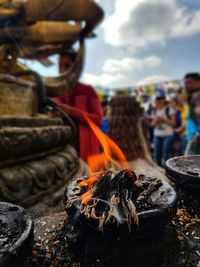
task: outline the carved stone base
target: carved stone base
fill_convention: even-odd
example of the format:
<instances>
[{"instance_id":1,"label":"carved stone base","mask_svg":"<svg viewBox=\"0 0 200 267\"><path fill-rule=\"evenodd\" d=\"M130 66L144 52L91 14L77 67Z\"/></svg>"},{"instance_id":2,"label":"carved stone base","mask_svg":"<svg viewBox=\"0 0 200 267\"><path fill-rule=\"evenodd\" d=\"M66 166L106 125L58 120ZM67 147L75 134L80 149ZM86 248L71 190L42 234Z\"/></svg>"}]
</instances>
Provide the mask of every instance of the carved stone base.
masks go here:
<instances>
[{"instance_id":1,"label":"carved stone base","mask_svg":"<svg viewBox=\"0 0 200 267\"><path fill-rule=\"evenodd\" d=\"M23 116L19 117L9 116L0 116L0 128L7 127L40 127L56 125L63 125L63 123L62 119L58 118L50 118L45 115L38 114L34 116Z\"/></svg>"},{"instance_id":2,"label":"carved stone base","mask_svg":"<svg viewBox=\"0 0 200 267\"><path fill-rule=\"evenodd\" d=\"M36 218L47 215L48 214L53 212L57 212L64 211L64 207L63 202L64 192L66 188L66 185L72 180L70 179L66 181L65 181L63 186L58 190L52 193L50 197L49 194L48 194L42 198L42 200L32 206L28 208L28 210L31 214L33 218ZM76 179L85 175L87 175L89 174L89 170L87 164L81 160L79 160L79 168L75 175L74 174L73 179ZM66 212L65 215L66 217Z\"/></svg>"},{"instance_id":3,"label":"carved stone base","mask_svg":"<svg viewBox=\"0 0 200 267\"><path fill-rule=\"evenodd\" d=\"M15 203L20 205L26 207L30 206L38 202L45 196L50 197L52 193L57 191L64 185L66 185L67 181L73 177L78 171L80 166L80 162L76 152L72 147L68 146L62 151L55 154L42 159L29 162L0 170L0 200Z\"/></svg>"},{"instance_id":4,"label":"carved stone base","mask_svg":"<svg viewBox=\"0 0 200 267\"><path fill-rule=\"evenodd\" d=\"M64 190L68 181L78 174L79 176L83 175L87 168L80 160L74 148L69 145L73 137L71 127L64 125L62 120L58 118L54 119L48 117L44 115L36 115L38 116L24 117L1 116L0 121L0 201L4 201L14 203L30 209L34 216L39 216L44 215L54 208L59 210L60 203L63 198Z\"/></svg>"},{"instance_id":5,"label":"carved stone base","mask_svg":"<svg viewBox=\"0 0 200 267\"><path fill-rule=\"evenodd\" d=\"M0 130L0 152L1 150L0 159L0 167L3 166L14 163L17 163L29 160L32 160L39 157L43 157L59 150L65 146L69 140L71 136L71 128L64 126L46 126L42 127L5 127Z\"/></svg>"}]
</instances>

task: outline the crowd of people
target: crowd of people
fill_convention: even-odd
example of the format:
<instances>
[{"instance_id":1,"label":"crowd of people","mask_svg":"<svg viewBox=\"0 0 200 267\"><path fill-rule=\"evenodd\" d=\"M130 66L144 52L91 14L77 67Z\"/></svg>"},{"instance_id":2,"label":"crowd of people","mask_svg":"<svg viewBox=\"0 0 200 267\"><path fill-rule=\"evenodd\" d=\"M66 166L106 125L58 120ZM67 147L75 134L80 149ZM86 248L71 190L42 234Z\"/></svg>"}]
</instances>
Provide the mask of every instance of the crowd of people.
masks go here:
<instances>
[{"instance_id":1,"label":"crowd of people","mask_svg":"<svg viewBox=\"0 0 200 267\"><path fill-rule=\"evenodd\" d=\"M186 154L199 154L199 147L198 143L199 135L198 136L200 121L200 75L197 73L187 73L184 78L184 89L180 92L178 92L167 95L164 91L158 90L154 98L149 105L144 115L145 116L149 131L149 136L155 161L158 165L163 166L170 157L180 156Z\"/></svg>"}]
</instances>

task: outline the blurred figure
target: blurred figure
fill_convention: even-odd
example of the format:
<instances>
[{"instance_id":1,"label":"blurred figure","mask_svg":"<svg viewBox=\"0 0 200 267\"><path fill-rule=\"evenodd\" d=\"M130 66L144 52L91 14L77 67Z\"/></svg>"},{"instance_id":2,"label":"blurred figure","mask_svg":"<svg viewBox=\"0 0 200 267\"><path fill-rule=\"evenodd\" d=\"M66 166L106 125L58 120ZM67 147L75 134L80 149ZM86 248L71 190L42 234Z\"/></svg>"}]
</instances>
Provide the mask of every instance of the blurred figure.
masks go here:
<instances>
[{"instance_id":1,"label":"blurred figure","mask_svg":"<svg viewBox=\"0 0 200 267\"><path fill-rule=\"evenodd\" d=\"M200 74L198 73L189 73L184 76L184 85L186 92L188 96L188 101L190 102L191 99L193 94L199 91L200 91Z\"/></svg>"},{"instance_id":2,"label":"blurred figure","mask_svg":"<svg viewBox=\"0 0 200 267\"><path fill-rule=\"evenodd\" d=\"M174 93L170 95L169 105L170 107L173 111L174 120L174 124L173 128L174 130L172 142L170 157L180 156L181 152L181 135L180 128L182 124L181 111L181 104L177 97L178 96Z\"/></svg>"},{"instance_id":3,"label":"blurred figure","mask_svg":"<svg viewBox=\"0 0 200 267\"><path fill-rule=\"evenodd\" d=\"M188 109L189 111L188 105L186 101L186 96L183 92L179 97L175 94L173 94L170 101L170 105L174 110L175 111L174 118L175 123L174 128L174 133L172 147L172 155L170 156L179 156L184 155L187 143L186 130L186 122L188 115Z\"/></svg>"},{"instance_id":4,"label":"blurred figure","mask_svg":"<svg viewBox=\"0 0 200 267\"><path fill-rule=\"evenodd\" d=\"M98 154L100 150L100 144L97 138L90 128L88 124L85 119L84 114L88 116L97 126L100 126L102 122L103 116L102 108L98 97L93 87L79 82L75 86L75 87L65 93L65 94L58 98L54 98L58 105L60 109L69 114L74 121L78 129L78 135L77 139L78 143L76 146L79 152L79 156L84 160L87 161L88 156ZM75 53L71 52L72 53L64 53L60 55L59 62L59 66L60 74L64 72L71 66L74 59Z\"/></svg>"},{"instance_id":5,"label":"blurred figure","mask_svg":"<svg viewBox=\"0 0 200 267\"><path fill-rule=\"evenodd\" d=\"M197 140L200 140L199 136L200 122L198 118L199 118L199 109L200 89L200 75L197 73L189 73L185 75L184 80L185 90L187 95L187 99L189 107L188 117L186 122L186 126L187 138L189 142L187 147L186 150L185 154L197 154L197 153L200 149L200 142Z\"/></svg>"},{"instance_id":6,"label":"blurred figure","mask_svg":"<svg viewBox=\"0 0 200 267\"><path fill-rule=\"evenodd\" d=\"M166 103L166 101L165 94L162 92L158 92L156 96L155 103L155 108L156 108L154 117L152 121L152 126L154 126L154 153L155 159L158 165L160 166L164 166L165 162L169 159L173 135L174 117L174 113L169 107Z\"/></svg>"},{"instance_id":7,"label":"blurred figure","mask_svg":"<svg viewBox=\"0 0 200 267\"><path fill-rule=\"evenodd\" d=\"M148 131L149 139L151 146L151 153L152 151L153 146L154 132L154 128L152 124L152 122L155 112L155 108L152 102L150 102L147 108L147 109L144 113L145 120L147 125Z\"/></svg>"},{"instance_id":8,"label":"blurred figure","mask_svg":"<svg viewBox=\"0 0 200 267\"><path fill-rule=\"evenodd\" d=\"M192 125L192 129L195 134L194 135L191 139L186 149L186 154L189 155L196 154L200 154L200 93L195 93L190 103L190 118L187 120L191 123L187 125L191 127Z\"/></svg>"},{"instance_id":9,"label":"blurred figure","mask_svg":"<svg viewBox=\"0 0 200 267\"><path fill-rule=\"evenodd\" d=\"M181 106L181 126L174 131L180 135L181 139L180 154L180 155L184 155L185 153L186 148L188 140L187 141L186 126L186 122L188 117L189 111L189 106L187 102L187 96L185 92L181 92L183 93L180 96L180 100L182 105Z\"/></svg>"}]
</instances>

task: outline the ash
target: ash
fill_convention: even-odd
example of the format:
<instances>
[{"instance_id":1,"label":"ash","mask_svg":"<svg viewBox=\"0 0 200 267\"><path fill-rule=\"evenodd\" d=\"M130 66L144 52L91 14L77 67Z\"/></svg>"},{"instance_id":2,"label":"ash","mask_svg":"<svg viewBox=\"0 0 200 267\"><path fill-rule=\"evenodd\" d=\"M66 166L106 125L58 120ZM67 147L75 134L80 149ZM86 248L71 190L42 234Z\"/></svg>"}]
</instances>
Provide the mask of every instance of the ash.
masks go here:
<instances>
[{"instance_id":1,"label":"ash","mask_svg":"<svg viewBox=\"0 0 200 267\"><path fill-rule=\"evenodd\" d=\"M17 242L21 235L24 229L26 224L22 222L19 222L11 226L7 223L5 222L4 224L0 219L0 257L4 256L9 249Z\"/></svg>"}]
</instances>

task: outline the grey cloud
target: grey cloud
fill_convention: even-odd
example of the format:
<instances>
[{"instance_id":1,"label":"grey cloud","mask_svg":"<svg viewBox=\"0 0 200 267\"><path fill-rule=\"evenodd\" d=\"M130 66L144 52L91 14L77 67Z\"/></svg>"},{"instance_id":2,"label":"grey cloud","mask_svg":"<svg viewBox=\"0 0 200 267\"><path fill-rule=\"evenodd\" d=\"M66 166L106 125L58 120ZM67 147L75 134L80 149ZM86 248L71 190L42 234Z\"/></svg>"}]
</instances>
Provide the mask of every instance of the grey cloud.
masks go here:
<instances>
[{"instance_id":1,"label":"grey cloud","mask_svg":"<svg viewBox=\"0 0 200 267\"><path fill-rule=\"evenodd\" d=\"M170 33L172 25L176 23L176 15L174 12L174 5L165 2L156 2L158 1L152 3L146 2L139 4L130 14L130 16L126 23L121 26L119 30L120 34L120 39L135 37L136 38L143 38L143 37L151 39L151 35L165 36Z\"/></svg>"}]
</instances>

